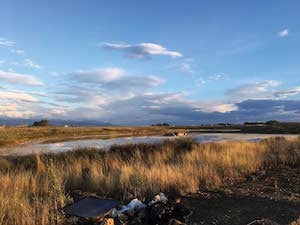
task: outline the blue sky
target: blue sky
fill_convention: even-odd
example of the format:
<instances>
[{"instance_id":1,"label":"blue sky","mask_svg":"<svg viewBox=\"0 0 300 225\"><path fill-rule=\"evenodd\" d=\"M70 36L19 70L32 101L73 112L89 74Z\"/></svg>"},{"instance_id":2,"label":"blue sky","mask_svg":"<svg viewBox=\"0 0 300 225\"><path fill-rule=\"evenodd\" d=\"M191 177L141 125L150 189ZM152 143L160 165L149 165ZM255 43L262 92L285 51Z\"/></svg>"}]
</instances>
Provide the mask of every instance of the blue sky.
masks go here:
<instances>
[{"instance_id":1,"label":"blue sky","mask_svg":"<svg viewBox=\"0 0 300 225\"><path fill-rule=\"evenodd\" d=\"M190 124L246 121L276 119L290 121L299 121L300 117L300 46L299 42L300 34L299 1L127 1L10 1L1 1L0 40L0 117L25 118L54 118L82 120L86 119L101 120L117 124L149 124L157 122L168 122L176 124Z\"/></svg>"}]
</instances>

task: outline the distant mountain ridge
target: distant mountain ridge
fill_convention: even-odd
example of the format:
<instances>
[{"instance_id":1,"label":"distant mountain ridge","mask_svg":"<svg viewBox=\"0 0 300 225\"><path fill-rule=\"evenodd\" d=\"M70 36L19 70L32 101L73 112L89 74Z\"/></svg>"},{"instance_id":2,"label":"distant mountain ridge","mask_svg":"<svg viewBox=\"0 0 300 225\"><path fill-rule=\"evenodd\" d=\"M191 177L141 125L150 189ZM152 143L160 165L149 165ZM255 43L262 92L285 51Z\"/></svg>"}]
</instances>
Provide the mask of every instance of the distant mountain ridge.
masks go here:
<instances>
[{"instance_id":1,"label":"distant mountain ridge","mask_svg":"<svg viewBox=\"0 0 300 225\"><path fill-rule=\"evenodd\" d=\"M69 120L53 119L49 119L50 124L54 126L62 126L66 125L71 126L112 126L114 125L108 122L93 120L82 120L78 121L74 120ZM4 125L9 126L27 125L31 125L36 121L42 120L40 119L33 119L13 118L0 118L0 126Z\"/></svg>"}]
</instances>

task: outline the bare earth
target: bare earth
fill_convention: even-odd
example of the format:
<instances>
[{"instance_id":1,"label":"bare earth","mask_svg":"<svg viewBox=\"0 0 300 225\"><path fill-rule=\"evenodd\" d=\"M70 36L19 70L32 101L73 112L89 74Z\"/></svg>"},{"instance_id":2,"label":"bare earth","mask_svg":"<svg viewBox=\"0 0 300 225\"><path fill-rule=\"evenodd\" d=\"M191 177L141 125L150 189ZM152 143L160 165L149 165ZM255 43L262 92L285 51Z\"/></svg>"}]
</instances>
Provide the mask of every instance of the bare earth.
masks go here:
<instances>
[{"instance_id":1,"label":"bare earth","mask_svg":"<svg viewBox=\"0 0 300 225\"><path fill-rule=\"evenodd\" d=\"M204 224L237 225L247 224L258 219L269 219L283 225L288 224L300 217L300 165L292 168L288 167L283 167L275 169L271 169L248 176L246 180L236 184L228 184L224 190L219 192L202 192L185 198L185 203L194 211L189 224L193 225Z\"/></svg>"}]
</instances>

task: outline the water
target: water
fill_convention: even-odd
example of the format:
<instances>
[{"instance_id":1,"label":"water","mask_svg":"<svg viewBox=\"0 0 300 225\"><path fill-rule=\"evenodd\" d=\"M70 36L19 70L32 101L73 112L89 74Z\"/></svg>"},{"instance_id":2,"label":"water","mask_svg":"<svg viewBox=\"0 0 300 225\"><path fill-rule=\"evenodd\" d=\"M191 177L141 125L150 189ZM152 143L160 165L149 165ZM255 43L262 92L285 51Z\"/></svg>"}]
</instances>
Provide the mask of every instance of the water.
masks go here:
<instances>
[{"instance_id":1,"label":"water","mask_svg":"<svg viewBox=\"0 0 300 225\"><path fill-rule=\"evenodd\" d=\"M60 152L69 151L74 149L83 148L90 148L107 149L114 144L119 145L127 144L150 143L156 143L161 142L165 140L170 139L183 138L181 137L175 137L153 136L146 136L144 137L127 137L108 139L96 139L84 140L68 141L53 143L43 144L39 143L35 144L30 144L22 146L2 149L0 149L0 155L24 155L37 153ZM215 142L235 140L236 141L258 141L264 138L276 136L294 137L298 135L281 135L259 134L251 134L229 133L193 133L188 136L200 142Z\"/></svg>"}]
</instances>

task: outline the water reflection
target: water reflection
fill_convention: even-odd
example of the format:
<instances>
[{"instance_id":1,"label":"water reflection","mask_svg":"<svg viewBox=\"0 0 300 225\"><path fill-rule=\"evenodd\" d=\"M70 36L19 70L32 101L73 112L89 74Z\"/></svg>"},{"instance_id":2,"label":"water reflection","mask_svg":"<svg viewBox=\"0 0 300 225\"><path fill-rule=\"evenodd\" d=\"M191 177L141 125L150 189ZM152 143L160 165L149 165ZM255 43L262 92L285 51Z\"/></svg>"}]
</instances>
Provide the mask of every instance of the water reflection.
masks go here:
<instances>
[{"instance_id":1,"label":"water reflection","mask_svg":"<svg viewBox=\"0 0 300 225\"><path fill-rule=\"evenodd\" d=\"M144 137L126 137L110 139L103 139L81 140L59 142L55 143L41 144L32 144L25 146L3 149L0 150L0 155L23 155L37 153L58 152L62 152L80 148L88 148L107 149L114 144L119 145L127 144L150 143L157 143L167 139L171 139L182 138L180 137L175 137L153 136L146 136ZM294 137L298 135L279 135L257 134L250 134L228 133L193 133L188 136L200 142L216 142L233 140L240 141L252 141L256 142L264 138L272 136L279 136Z\"/></svg>"}]
</instances>

